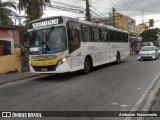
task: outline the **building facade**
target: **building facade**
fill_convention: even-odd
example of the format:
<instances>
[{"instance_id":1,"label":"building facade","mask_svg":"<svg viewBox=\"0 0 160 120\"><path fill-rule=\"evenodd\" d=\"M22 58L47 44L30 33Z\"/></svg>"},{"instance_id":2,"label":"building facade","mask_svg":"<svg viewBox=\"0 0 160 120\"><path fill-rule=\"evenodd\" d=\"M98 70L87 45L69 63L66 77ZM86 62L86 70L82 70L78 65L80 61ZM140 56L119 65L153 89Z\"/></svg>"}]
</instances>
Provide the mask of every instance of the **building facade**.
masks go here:
<instances>
[{"instance_id":1,"label":"building facade","mask_svg":"<svg viewBox=\"0 0 160 120\"><path fill-rule=\"evenodd\" d=\"M149 28L148 26L147 26L143 23L142 23L136 26L136 35L138 36L143 32Z\"/></svg>"},{"instance_id":2,"label":"building facade","mask_svg":"<svg viewBox=\"0 0 160 120\"><path fill-rule=\"evenodd\" d=\"M21 57L20 40L20 31L14 28L10 27L0 27L0 74L3 74L8 72L15 71L22 72L22 62Z\"/></svg>"},{"instance_id":3,"label":"building facade","mask_svg":"<svg viewBox=\"0 0 160 120\"><path fill-rule=\"evenodd\" d=\"M110 25L117 27L115 28L120 28L120 29L128 31L130 34L135 35L136 33L135 34L136 25L136 21L133 19L127 16L117 12L117 13L114 14L114 17L112 12L111 14L110 12L108 19L110 21L112 20L112 22L108 22L107 24ZM110 24L111 23L113 24Z\"/></svg>"}]
</instances>

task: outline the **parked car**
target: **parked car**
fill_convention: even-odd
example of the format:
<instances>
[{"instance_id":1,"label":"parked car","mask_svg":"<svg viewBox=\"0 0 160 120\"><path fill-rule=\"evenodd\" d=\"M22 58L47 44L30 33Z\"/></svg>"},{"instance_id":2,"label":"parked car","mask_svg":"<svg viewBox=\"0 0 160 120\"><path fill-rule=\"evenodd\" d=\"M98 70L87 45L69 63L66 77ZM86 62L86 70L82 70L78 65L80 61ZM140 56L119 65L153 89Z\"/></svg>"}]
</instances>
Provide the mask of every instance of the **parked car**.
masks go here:
<instances>
[{"instance_id":1,"label":"parked car","mask_svg":"<svg viewBox=\"0 0 160 120\"><path fill-rule=\"evenodd\" d=\"M158 48L155 46L144 46L146 47L142 47L138 55L138 60L151 59L158 59L159 57Z\"/></svg>"}]
</instances>

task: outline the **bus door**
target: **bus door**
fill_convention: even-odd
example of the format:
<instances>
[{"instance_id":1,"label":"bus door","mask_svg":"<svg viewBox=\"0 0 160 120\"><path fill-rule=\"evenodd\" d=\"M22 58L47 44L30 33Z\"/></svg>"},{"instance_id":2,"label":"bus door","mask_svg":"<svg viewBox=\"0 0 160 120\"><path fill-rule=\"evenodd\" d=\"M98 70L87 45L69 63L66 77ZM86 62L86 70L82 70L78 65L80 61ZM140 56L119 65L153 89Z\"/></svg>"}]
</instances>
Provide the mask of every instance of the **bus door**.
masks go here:
<instances>
[{"instance_id":1,"label":"bus door","mask_svg":"<svg viewBox=\"0 0 160 120\"><path fill-rule=\"evenodd\" d=\"M107 39L106 41L107 41L106 47L107 55L107 62L111 62L112 60L112 45L111 38L112 40L111 30L107 30L107 37L106 35Z\"/></svg>"},{"instance_id":2,"label":"bus door","mask_svg":"<svg viewBox=\"0 0 160 120\"><path fill-rule=\"evenodd\" d=\"M93 51L91 52L94 52L95 56L95 65L99 65L102 64L104 59L103 60L103 56L104 50L102 49L105 49L103 45L105 45L101 42L100 33L100 29L97 27L91 27L92 41L95 43L91 46L89 46L89 49Z\"/></svg>"},{"instance_id":3,"label":"bus door","mask_svg":"<svg viewBox=\"0 0 160 120\"><path fill-rule=\"evenodd\" d=\"M80 64L78 63L80 63L79 59L81 54L80 51L79 47L80 49L80 39L79 30L77 29L73 29L69 28L68 31L68 37L69 51L71 63L71 69L72 71L80 69L79 68Z\"/></svg>"},{"instance_id":4,"label":"bus door","mask_svg":"<svg viewBox=\"0 0 160 120\"><path fill-rule=\"evenodd\" d=\"M101 31L101 38L104 43L105 53L106 62L108 63L110 59L110 44L109 31L105 29L102 28Z\"/></svg>"}]
</instances>

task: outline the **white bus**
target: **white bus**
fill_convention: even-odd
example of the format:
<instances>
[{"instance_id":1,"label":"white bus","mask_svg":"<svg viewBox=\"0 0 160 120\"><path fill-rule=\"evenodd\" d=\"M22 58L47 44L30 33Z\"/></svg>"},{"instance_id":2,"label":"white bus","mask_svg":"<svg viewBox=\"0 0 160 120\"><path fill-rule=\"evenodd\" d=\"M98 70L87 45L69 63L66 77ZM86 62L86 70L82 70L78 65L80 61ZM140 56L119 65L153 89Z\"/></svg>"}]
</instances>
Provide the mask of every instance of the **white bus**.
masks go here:
<instances>
[{"instance_id":1,"label":"white bus","mask_svg":"<svg viewBox=\"0 0 160 120\"><path fill-rule=\"evenodd\" d=\"M68 17L62 16L58 16L56 17L51 17L35 20L29 23L28 30L30 45L29 52L30 50L29 61L30 71L33 73L60 73L71 72L79 70L83 70L84 73L89 73L93 67L112 62L120 63L121 59L122 59L129 55L130 50L128 40L128 32L106 25L91 22L83 21Z\"/></svg>"}]
</instances>

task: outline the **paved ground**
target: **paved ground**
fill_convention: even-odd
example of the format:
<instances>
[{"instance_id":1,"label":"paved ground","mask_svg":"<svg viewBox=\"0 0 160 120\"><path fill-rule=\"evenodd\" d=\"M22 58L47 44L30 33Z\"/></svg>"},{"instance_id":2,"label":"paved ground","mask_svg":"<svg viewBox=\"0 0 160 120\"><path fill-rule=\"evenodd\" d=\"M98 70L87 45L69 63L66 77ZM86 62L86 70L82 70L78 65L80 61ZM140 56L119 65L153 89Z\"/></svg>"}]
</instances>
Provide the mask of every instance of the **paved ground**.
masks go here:
<instances>
[{"instance_id":1,"label":"paved ground","mask_svg":"<svg viewBox=\"0 0 160 120\"><path fill-rule=\"evenodd\" d=\"M151 112L152 110L154 114L154 111L158 111L159 113L158 114L160 115L160 89L159 90L154 100L155 101L151 101L154 102L151 104L153 104L151 108L150 107L151 110ZM159 115L159 117L149 117L144 120L160 120L160 117Z\"/></svg>"},{"instance_id":2,"label":"paved ground","mask_svg":"<svg viewBox=\"0 0 160 120\"><path fill-rule=\"evenodd\" d=\"M148 70L143 68L145 67L152 68L158 71L159 71L159 67L158 66L154 66L154 67L151 65L158 65L160 61L160 60L154 61L146 61L138 62L132 59L128 61L121 64L117 66L110 66L99 69L89 74L84 76L72 75L62 75L61 78L53 76L47 77L43 81L43 78L39 79L40 80L29 81L25 82L24 86L22 87L23 83L16 85L16 89L18 89L18 92L22 91L27 91L25 90L21 88L27 87L27 90L28 91L33 89L29 88L30 85L33 88L38 88L35 91L41 92L39 88L40 88L44 88L42 90L51 92L52 91L56 91L54 90L60 91L60 97L64 98L63 99L59 99L59 101L65 99L63 102L67 102L67 100L72 98L72 103L74 103L76 98L80 97L76 95L82 94L82 89L80 92L78 90L82 87L82 88L88 87L87 86L87 85L91 86L90 87L89 91L92 87L92 85L90 85L91 84L95 83L102 86L105 85L100 83L105 83L111 79L108 78L115 78L107 84L105 84L106 88L105 89L106 89L110 88L116 79L117 74L120 74L122 78L121 78L119 82L115 82L116 86L114 86L113 92L121 86L123 86L123 89L127 89L121 93L123 95L125 92L127 97L129 97L128 93L130 89L127 91L128 86L129 85L131 89L134 85L134 82L136 86L138 85L139 87L136 87L139 92L136 94L141 94L140 90L146 90L142 87L140 87L141 86L145 85L146 86L149 77L152 72L153 72L153 78L155 75L153 71L148 72L147 73ZM40 75L29 73L31 72L25 72L23 73L12 73L8 74L0 75L0 85L14 81L22 80L26 78L30 78L35 77ZM151 108L150 110L153 111L160 111L160 91L159 91L153 102L154 103ZM92 77L89 75L93 75L95 73L99 73L96 77L100 75L105 71L105 75L107 75L107 73L110 73L109 76L105 77L104 79L100 78L95 81L93 76L91 80L85 78L86 77ZM98 95L92 102L97 101L95 100L99 98L102 99L103 95L104 88ZM124 85L120 84L127 78L125 77L129 78L131 79L128 79L129 84L128 85L123 84ZM151 118L144 118L142 119L149 120L160 120L160 117L157 118L153 117ZM116 76L112 76L110 72L110 68L112 73L114 71L118 71L116 72ZM127 73L124 71L130 72L129 73L128 77L127 76L123 76L122 73ZM101 90L101 88L99 88L96 90L92 88L92 92L95 94L97 90ZM9 93L15 90L13 89L8 89ZM117 67L121 67L124 68L119 71ZM78 91L80 94L74 94L74 91ZM131 68L136 68L135 70L130 69L127 71L127 68ZM132 79L134 75L130 73L135 73L135 79ZM52 100L53 101L58 96L54 96ZM45 99L43 98L38 98L42 101L47 101L42 99ZM33 91L30 91L30 97L33 93ZM64 106L69 105L67 104L71 105L70 101L69 103L64 105ZM9 94L9 98L13 95L11 94L13 93ZM108 101L114 96L110 97L105 99L110 99ZM81 102L79 102L75 104L75 106L79 104ZM104 93L105 94L109 95L109 93L107 94L106 90ZM62 92L64 88L65 93L61 93ZM121 98L120 95L116 95L119 96L117 99ZM69 89L68 93L65 88ZM53 92L52 93L50 97L52 98L53 94ZM129 65L125 65L123 64L128 64L126 63L130 63ZM81 77L85 79L79 80ZM142 84L141 84L140 80L143 80ZM136 99L135 95L133 99L133 100ZM83 82L83 87L82 85L80 88L80 86ZM51 107L52 103L48 105ZM131 63L135 65L131 66ZM131 96L133 93L133 88L132 91ZM63 96L67 93L67 96ZM115 97L117 92L114 95ZM91 93L92 97L94 96ZM141 74L139 73L143 71ZM77 78L78 80L74 80ZM89 81L89 85L87 83ZM69 88L66 86L70 86ZM120 88L119 94L121 90ZM44 103L45 105L48 103ZM46 87L42 86L45 85ZM4 93L3 91L0 92ZM86 97L90 96L90 94L89 95ZM87 92L84 93L87 94ZM68 97L68 96L70 96L72 97ZM114 106L110 107L113 108L113 107ZM136 81L137 78L137 83ZM77 83L82 83L80 84ZM73 85L70 84L75 84ZM109 85L108 87L106 86ZM14 99L14 94L13 97ZM79 99L80 100L83 98ZM91 99L86 99L89 100ZM40 103L42 102L37 102ZM83 104L85 103L84 101ZM84 105L79 105L82 106ZM84 80L84 84L83 81Z\"/></svg>"},{"instance_id":3,"label":"paved ground","mask_svg":"<svg viewBox=\"0 0 160 120\"><path fill-rule=\"evenodd\" d=\"M13 72L11 73L5 74L1 74L0 77L0 85L11 82L24 79L27 78L34 77L35 76L39 76L39 75L28 72L19 73L17 72Z\"/></svg>"}]
</instances>

